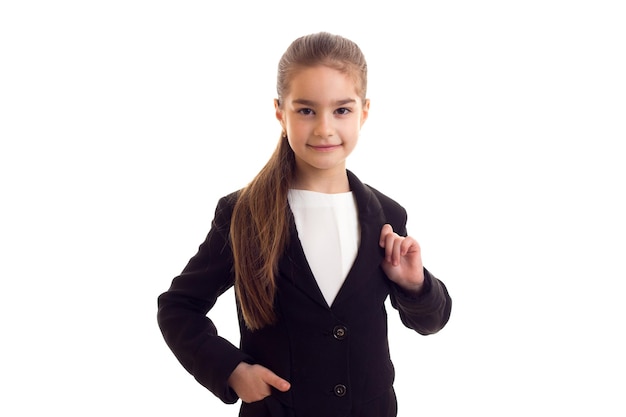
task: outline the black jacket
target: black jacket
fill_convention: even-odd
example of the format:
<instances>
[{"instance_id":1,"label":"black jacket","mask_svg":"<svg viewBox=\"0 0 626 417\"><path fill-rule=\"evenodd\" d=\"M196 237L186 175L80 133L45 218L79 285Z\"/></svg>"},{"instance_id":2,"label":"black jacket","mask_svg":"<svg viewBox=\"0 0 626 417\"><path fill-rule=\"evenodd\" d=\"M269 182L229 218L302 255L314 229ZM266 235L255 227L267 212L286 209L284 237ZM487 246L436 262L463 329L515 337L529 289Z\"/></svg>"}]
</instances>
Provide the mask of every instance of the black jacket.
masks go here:
<instances>
[{"instance_id":1,"label":"black jacket","mask_svg":"<svg viewBox=\"0 0 626 417\"><path fill-rule=\"evenodd\" d=\"M438 332L450 318L451 300L444 284L425 270L425 284L419 295L408 294L387 278L380 266L384 253L378 244L381 228L386 223L390 223L397 234L406 235L406 212L397 202L361 182L348 171L350 186L357 204L361 236L359 251L352 268L331 307L327 305L308 265L292 218L290 242L279 263L275 307L278 323L253 332L247 329L239 316L241 339L239 348L219 336L211 320L206 316L220 295L234 284L232 253L229 243L229 226L237 192L222 198L218 203L211 229L205 241L180 275L174 279L169 290L159 296L157 319L166 342L183 366L204 386L226 403L234 403L239 399L226 383L232 371L242 361L261 364L291 383L291 389L284 393L276 391L263 401L250 404L242 403L241 416L273 416L324 417L343 416L374 417L395 416L395 398L393 394L394 369L389 354L387 334L387 315L384 303L389 295L404 325L424 335Z\"/></svg>"}]
</instances>

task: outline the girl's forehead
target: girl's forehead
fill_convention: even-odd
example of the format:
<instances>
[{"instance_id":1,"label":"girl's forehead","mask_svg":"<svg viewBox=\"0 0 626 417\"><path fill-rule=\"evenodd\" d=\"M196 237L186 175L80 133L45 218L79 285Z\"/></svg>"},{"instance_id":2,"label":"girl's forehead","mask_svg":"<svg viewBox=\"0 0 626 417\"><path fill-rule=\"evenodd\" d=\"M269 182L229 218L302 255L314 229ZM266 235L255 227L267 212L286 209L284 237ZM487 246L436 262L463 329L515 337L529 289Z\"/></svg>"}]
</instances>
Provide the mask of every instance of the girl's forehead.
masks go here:
<instances>
[{"instance_id":1,"label":"girl's forehead","mask_svg":"<svg viewBox=\"0 0 626 417\"><path fill-rule=\"evenodd\" d=\"M358 97L358 86L357 77L327 66L316 66L303 68L298 70L293 74L289 83L289 94L292 98L303 95L308 96L303 98L307 98L311 99L315 97L330 99L344 99L348 97Z\"/></svg>"}]
</instances>

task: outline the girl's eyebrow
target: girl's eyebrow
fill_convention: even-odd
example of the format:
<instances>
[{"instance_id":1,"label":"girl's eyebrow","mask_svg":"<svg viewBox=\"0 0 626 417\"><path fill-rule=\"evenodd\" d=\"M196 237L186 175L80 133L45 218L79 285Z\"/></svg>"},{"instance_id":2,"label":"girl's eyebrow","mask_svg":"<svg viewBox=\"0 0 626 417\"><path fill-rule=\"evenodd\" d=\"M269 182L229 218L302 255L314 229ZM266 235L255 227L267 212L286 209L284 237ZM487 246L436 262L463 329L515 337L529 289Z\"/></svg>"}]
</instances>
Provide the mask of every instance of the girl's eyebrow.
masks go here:
<instances>
[{"instance_id":1,"label":"girl's eyebrow","mask_svg":"<svg viewBox=\"0 0 626 417\"><path fill-rule=\"evenodd\" d=\"M313 107L318 105L319 104L315 102L310 100L304 99L295 99L292 101L294 104L298 104ZM356 103L356 99L347 98L349 99L345 99L334 101L333 105L337 106L341 106L343 105Z\"/></svg>"}]
</instances>

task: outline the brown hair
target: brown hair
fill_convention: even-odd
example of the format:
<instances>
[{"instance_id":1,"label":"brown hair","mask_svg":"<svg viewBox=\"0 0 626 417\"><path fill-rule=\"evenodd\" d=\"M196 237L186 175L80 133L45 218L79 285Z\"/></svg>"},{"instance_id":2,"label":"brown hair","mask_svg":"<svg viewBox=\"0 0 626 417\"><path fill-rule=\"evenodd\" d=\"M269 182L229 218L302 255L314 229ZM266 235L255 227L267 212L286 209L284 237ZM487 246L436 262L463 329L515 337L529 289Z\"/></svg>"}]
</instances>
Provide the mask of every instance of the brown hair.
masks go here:
<instances>
[{"instance_id":1,"label":"brown hair","mask_svg":"<svg viewBox=\"0 0 626 417\"><path fill-rule=\"evenodd\" d=\"M230 233L235 269L235 291L246 326L253 331L275 322L274 299L276 287L275 279L278 262L288 242L290 222L287 196L295 173L295 156L285 135L281 135L278 145L267 163L250 183L240 193L232 216ZM353 42L340 36L321 32L301 37L292 42L279 61L277 80L277 91L279 107L289 91L290 82L299 69L322 65L330 67L354 77L358 95L365 101L367 82L367 65L360 48Z\"/></svg>"}]
</instances>

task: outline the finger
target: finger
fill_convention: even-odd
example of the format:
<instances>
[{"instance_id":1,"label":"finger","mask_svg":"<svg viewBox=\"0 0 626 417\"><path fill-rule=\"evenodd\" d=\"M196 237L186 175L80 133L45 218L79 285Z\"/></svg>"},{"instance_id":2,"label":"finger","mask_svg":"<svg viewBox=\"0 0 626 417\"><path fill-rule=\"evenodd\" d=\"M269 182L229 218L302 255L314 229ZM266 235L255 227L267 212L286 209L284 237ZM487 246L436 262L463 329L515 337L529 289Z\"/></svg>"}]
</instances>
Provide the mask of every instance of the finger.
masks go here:
<instances>
[{"instance_id":1,"label":"finger","mask_svg":"<svg viewBox=\"0 0 626 417\"><path fill-rule=\"evenodd\" d=\"M410 237L406 237L402 242L401 254L402 256L406 256L409 252L420 252L420 248L418 243L415 239Z\"/></svg>"},{"instance_id":2,"label":"finger","mask_svg":"<svg viewBox=\"0 0 626 417\"><path fill-rule=\"evenodd\" d=\"M381 247L385 247L387 235L393 234L393 229L391 225L390 224L386 224L381 228L381 232L379 240L379 244Z\"/></svg>"},{"instance_id":3,"label":"finger","mask_svg":"<svg viewBox=\"0 0 626 417\"><path fill-rule=\"evenodd\" d=\"M290 383L272 372L268 370L266 374L263 379L269 385L283 392L290 390Z\"/></svg>"},{"instance_id":4,"label":"finger","mask_svg":"<svg viewBox=\"0 0 626 417\"><path fill-rule=\"evenodd\" d=\"M403 243L406 239L401 237L394 236L394 240L392 245L391 261L394 266L400 265L399 264L401 259Z\"/></svg>"},{"instance_id":5,"label":"finger","mask_svg":"<svg viewBox=\"0 0 626 417\"><path fill-rule=\"evenodd\" d=\"M394 233L388 233L385 237L384 244L383 246L385 250L385 260L389 263L393 263L394 255L394 248L396 245L395 241L396 243L397 235Z\"/></svg>"}]
</instances>

